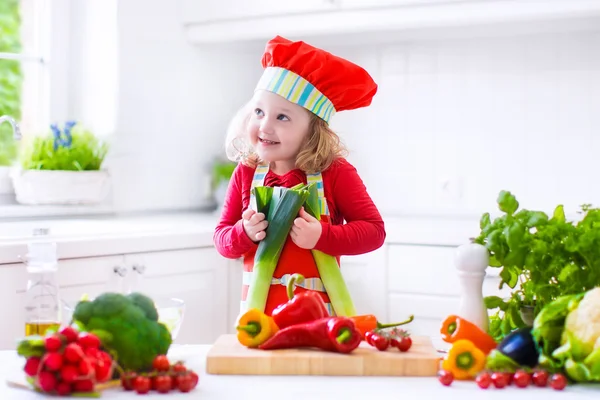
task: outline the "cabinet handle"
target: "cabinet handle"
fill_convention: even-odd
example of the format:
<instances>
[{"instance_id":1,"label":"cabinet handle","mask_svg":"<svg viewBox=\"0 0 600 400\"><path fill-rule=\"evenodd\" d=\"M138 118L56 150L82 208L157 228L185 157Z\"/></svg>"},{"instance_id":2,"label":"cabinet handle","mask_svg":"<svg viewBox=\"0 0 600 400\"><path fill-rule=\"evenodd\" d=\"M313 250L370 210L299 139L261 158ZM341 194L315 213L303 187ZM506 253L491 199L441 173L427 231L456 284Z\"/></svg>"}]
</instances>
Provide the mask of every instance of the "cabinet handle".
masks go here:
<instances>
[{"instance_id":1,"label":"cabinet handle","mask_svg":"<svg viewBox=\"0 0 600 400\"><path fill-rule=\"evenodd\" d=\"M144 273L146 269L145 265L141 264L134 264L132 267L132 269L140 274L144 274Z\"/></svg>"},{"instance_id":2,"label":"cabinet handle","mask_svg":"<svg viewBox=\"0 0 600 400\"><path fill-rule=\"evenodd\" d=\"M127 269L124 267L120 266L116 266L113 268L113 272L118 275L122 277L126 276L127 274Z\"/></svg>"}]
</instances>

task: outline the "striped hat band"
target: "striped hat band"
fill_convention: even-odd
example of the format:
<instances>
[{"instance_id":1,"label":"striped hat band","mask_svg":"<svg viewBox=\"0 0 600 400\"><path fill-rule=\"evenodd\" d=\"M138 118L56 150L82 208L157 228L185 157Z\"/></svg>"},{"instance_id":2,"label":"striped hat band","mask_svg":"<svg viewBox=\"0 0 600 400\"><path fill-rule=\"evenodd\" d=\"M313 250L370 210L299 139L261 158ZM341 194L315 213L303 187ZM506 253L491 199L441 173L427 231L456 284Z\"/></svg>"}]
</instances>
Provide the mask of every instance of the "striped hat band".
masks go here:
<instances>
[{"instance_id":1,"label":"striped hat band","mask_svg":"<svg viewBox=\"0 0 600 400\"><path fill-rule=\"evenodd\" d=\"M286 99L307 109L328 123L336 111L331 101L309 82L298 74L283 68L277 67L267 67L257 85L255 90L263 89L278 94Z\"/></svg>"}]
</instances>

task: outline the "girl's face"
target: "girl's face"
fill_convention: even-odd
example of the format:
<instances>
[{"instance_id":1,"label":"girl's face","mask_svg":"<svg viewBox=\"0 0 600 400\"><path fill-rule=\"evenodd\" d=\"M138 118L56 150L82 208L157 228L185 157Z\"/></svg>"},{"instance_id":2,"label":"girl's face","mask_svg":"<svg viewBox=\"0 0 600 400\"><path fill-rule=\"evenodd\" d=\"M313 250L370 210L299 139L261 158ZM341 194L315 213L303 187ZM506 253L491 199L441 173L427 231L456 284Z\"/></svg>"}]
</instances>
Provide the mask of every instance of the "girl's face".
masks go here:
<instances>
[{"instance_id":1,"label":"girl's face","mask_svg":"<svg viewBox=\"0 0 600 400\"><path fill-rule=\"evenodd\" d=\"M274 93L260 89L254 95L251 102L251 114L249 124L250 141L260 158L268 163L285 162L295 164L296 157L308 135L310 120L310 113L302 107L289 101Z\"/></svg>"}]
</instances>

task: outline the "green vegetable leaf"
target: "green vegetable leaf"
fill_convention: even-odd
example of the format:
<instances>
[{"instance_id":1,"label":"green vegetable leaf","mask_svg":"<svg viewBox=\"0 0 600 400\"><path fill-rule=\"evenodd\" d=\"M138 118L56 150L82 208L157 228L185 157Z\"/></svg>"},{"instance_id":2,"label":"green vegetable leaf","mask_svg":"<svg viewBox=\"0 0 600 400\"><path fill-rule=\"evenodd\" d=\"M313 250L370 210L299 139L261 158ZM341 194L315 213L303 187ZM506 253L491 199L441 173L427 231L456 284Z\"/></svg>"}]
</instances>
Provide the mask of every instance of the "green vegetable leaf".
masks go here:
<instances>
[{"instance_id":1,"label":"green vegetable leaf","mask_svg":"<svg viewBox=\"0 0 600 400\"><path fill-rule=\"evenodd\" d=\"M569 378L570 378L577 382L587 382L591 380L592 375L589 369L582 363L577 362L571 359L567 359L565 363L565 371Z\"/></svg>"},{"instance_id":2,"label":"green vegetable leaf","mask_svg":"<svg viewBox=\"0 0 600 400\"><path fill-rule=\"evenodd\" d=\"M519 277L518 271L515 267L511 266L505 266L500 273L500 276L505 283L511 288L514 288L518 282L518 275Z\"/></svg>"},{"instance_id":3,"label":"green vegetable leaf","mask_svg":"<svg viewBox=\"0 0 600 400\"><path fill-rule=\"evenodd\" d=\"M502 353L497 349L493 349L488 355L486 359L486 369L493 371L499 371L514 372L518 369L521 368L519 364L509 357Z\"/></svg>"},{"instance_id":4,"label":"green vegetable leaf","mask_svg":"<svg viewBox=\"0 0 600 400\"><path fill-rule=\"evenodd\" d=\"M515 213L519 206L519 204L515 197L508 191L501 191L499 195L497 200L500 210L506 213L506 214L511 215Z\"/></svg>"},{"instance_id":5,"label":"green vegetable leaf","mask_svg":"<svg viewBox=\"0 0 600 400\"><path fill-rule=\"evenodd\" d=\"M485 230L487 227L491 225L490 213L484 213L481 218L480 221L480 228L481 230Z\"/></svg>"},{"instance_id":6,"label":"green vegetable leaf","mask_svg":"<svg viewBox=\"0 0 600 400\"><path fill-rule=\"evenodd\" d=\"M560 205L556 207L553 214L553 219L560 222L565 222L566 218L564 212L564 206L562 205Z\"/></svg>"},{"instance_id":7,"label":"green vegetable leaf","mask_svg":"<svg viewBox=\"0 0 600 400\"><path fill-rule=\"evenodd\" d=\"M506 310L508 305L505 303L503 299L497 296L488 296L484 298L484 302L487 309L491 309L500 308L500 310L504 311Z\"/></svg>"}]
</instances>

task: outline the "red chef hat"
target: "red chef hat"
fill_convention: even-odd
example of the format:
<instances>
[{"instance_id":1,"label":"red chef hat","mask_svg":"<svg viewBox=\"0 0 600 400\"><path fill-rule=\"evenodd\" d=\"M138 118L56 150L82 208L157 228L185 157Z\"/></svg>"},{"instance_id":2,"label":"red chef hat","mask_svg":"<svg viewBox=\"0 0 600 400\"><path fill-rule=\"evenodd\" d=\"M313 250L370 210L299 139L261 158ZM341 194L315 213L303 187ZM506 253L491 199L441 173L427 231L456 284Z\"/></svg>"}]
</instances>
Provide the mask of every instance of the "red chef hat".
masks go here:
<instances>
[{"instance_id":1,"label":"red chef hat","mask_svg":"<svg viewBox=\"0 0 600 400\"><path fill-rule=\"evenodd\" d=\"M370 105L373 97L377 91L377 85L366 70L351 62L301 41L294 42L278 36L267 43L262 59L262 65L265 70L256 88L271 91L307 109L328 122L335 112L360 108Z\"/></svg>"}]
</instances>

